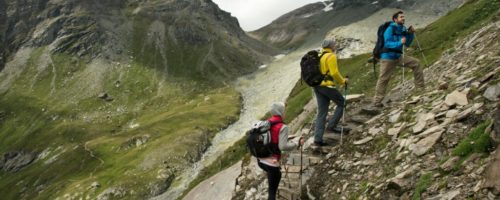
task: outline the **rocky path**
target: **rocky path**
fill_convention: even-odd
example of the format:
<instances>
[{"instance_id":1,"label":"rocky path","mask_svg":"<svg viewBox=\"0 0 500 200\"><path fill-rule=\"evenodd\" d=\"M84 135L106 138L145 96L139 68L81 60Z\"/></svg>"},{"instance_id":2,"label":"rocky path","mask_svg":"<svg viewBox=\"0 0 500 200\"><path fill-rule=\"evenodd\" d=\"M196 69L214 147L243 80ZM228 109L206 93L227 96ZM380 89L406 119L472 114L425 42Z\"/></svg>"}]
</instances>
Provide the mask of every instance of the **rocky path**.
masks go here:
<instances>
[{"instance_id":1,"label":"rocky path","mask_svg":"<svg viewBox=\"0 0 500 200\"><path fill-rule=\"evenodd\" d=\"M313 141L314 132L313 128L315 124L311 123L306 123L298 133L307 139L307 141L303 148L290 152L284 160L286 161L282 168L282 177L278 192L279 199L288 200L296 200L301 199L301 196L309 196L308 192L310 189L305 184L311 176L314 170L314 165L320 164L326 158L332 157L334 155L328 153L335 147L340 147L349 138L351 134L355 134L357 130L354 130L350 133L342 135L342 139L337 136L339 135L328 134L324 134L323 139L330 145L323 147L316 147L312 145ZM370 120L374 115L378 114L377 111L368 112L357 107L347 106L343 122L341 121L342 125L353 129L363 123ZM364 98L364 95L347 95L347 103L358 102ZM311 113L307 108L305 114L310 115ZM330 110L334 111L334 106ZM313 98L310 103L315 101ZM331 117L331 112L328 117ZM350 112L353 115L349 116ZM316 107L311 108L316 109Z\"/></svg>"}]
</instances>

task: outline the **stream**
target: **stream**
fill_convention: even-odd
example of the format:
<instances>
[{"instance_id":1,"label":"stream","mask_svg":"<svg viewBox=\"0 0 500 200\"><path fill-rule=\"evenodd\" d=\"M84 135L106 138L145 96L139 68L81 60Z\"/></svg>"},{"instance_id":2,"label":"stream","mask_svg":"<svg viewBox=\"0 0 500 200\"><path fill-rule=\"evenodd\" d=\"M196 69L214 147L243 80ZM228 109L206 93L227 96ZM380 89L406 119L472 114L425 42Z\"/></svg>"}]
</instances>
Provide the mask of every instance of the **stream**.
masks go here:
<instances>
[{"instance_id":1,"label":"stream","mask_svg":"<svg viewBox=\"0 0 500 200\"><path fill-rule=\"evenodd\" d=\"M180 177L176 179L170 188L164 193L152 199L177 199L187 188L190 182L195 179L200 171L217 160L223 153L228 148L244 136L244 132L255 122L267 112L272 102L279 101L284 102L300 77L300 67L299 62L305 51L295 51L290 54L285 56L281 55L275 57L273 61L267 65L261 66L256 72L240 78L234 83L234 87L242 94L243 100L243 108L240 115L239 120L217 134L212 140L212 144L203 155L201 159L183 172Z\"/></svg>"}]
</instances>

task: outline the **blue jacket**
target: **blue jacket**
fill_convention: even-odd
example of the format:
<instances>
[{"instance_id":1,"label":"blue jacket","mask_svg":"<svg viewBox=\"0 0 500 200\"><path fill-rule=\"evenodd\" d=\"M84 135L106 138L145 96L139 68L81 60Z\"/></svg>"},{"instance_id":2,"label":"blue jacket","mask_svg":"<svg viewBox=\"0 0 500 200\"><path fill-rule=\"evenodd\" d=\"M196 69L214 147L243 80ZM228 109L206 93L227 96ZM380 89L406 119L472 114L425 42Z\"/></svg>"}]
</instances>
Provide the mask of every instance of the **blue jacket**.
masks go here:
<instances>
[{"instance_id":1,"label":"blue jacket","mask_svg":"<svg viewBox=\"0 0 500 200\"><path fill-rule=\"evenodd\" d=\"M406 27L402 25L400 25L394 22L392 22L389 26L384 33L384 48L387 48L398 49L402 51L402 45L401 40L403 36L405 36L407 40L406 41L405 46L409 47L413 41L414 35L413 33L408 33ZM394 60L398 59L401 55L400 53L394 52L383 52L385 53L381 53L381 59L385 59Z\"/></svg>"}]
</instances>

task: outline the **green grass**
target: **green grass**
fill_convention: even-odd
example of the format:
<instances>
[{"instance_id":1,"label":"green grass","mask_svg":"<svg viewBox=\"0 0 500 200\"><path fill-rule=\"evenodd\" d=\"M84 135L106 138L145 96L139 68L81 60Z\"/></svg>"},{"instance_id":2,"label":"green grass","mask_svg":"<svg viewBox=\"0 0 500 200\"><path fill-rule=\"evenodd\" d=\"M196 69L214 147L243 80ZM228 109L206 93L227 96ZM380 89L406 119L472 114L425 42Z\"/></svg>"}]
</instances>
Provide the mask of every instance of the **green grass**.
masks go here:
<instances>
[{"instance_id":1,"label":"green grass","mask_svg":"<svg viewBox=\"0 0 500 200\"><path fill-rule=\"evenodd\" d=\"M426 56L429 64L431 64L439 59L444 51L448 50L456 44L456 39L462 38L466 36L481 27L484 23L497 20L498 18L497 13L500 8L500 0L470 0L459 8L450 12L449 13L423 29L417 32L417 37ZM416 51L409 54L420 58L422 64L424 60L420 56L420 52ZM415 40L411 45L416 48L417 44Z\"/></svg>"},{"instance_id":2,"label":"green grass","mask_svg":"<svg viewBox=\"0 0 500 200\"><path fill-rule=\"evenodd\" d=\"M285 123L289 123L290 122L294 119L302 112L304 107L311 98L312 96L312 91L311 89L306 83L299 80L294 87L288 97L286 101L287 106L285 112L286 114L284 119Z\"/></svg>"},{"instance_id":3,"label":"green grass","mask_svg":"<svg viewBox=\"0 0 500 200\"><path fill-rule=\"evenodd\" d=\"M452 151L452 156L459 156L463 158L468 156L474 153L489 153L494 146L494 143L492 139L489 134L485 132L486 127L491 123L487 121L480 124L469 133L466 138L463 139Z\"/></svg>"},{"instance_id":4,"label":"green grass","mask_svg":"<svg viewBox=\"0 0 500 200\"><path fill-rule=\"evenodd\" d=\"M164 81L160 84L164 77L156 69L133 62L130 66L118 65L97 65L102 72L98 74L91 73L87 70L92 64L83 59L79 59L63 54L56 54L51 56L52 63L39 72L37 68L45 48L40 48L33 51L25 69L9 91L0 97L0 110L6 114L0 124L0 152L18 151L35 152L49 151L48 156L15 173L0 171L0 192L5 199L53 199L69 194L79 197L95 197L104 190L110 187L122 187L127 191L135 191L127 194L126 198L132 199L143 198L148 195L153 184L171 182L175 176L183 167L199 159L201 150L206 147L216 132L238 119L241 105L240 96L233 88L207 85L207 83L175 79L175 82ZM115 99L109 103L96 97L101 92L107 92ZM132 139L138 137L149 137L148 143L136 147ZM87 189L93 181L97 181L102 185L94 193ZM170 169L165 172L165 178L157 178L159 171ZM105 162L91 157L89 151ZM48 163L53 157L59 155L55 161ZM100 81L94 85L95 80Z\"/></svg>"},{"instance_id":5,"label":"green grass","mask_svg":"<svg viewBox=\"0 0 500 200\"><path fill-rule=\"evenodd\" d=\"M421 175L419 180L416 185L414 195L413 193L412 200L420 200L421 198L421 194L429 187L432 180L432 173L426 173L422 175Z\"/></svg>"}]
</instances>

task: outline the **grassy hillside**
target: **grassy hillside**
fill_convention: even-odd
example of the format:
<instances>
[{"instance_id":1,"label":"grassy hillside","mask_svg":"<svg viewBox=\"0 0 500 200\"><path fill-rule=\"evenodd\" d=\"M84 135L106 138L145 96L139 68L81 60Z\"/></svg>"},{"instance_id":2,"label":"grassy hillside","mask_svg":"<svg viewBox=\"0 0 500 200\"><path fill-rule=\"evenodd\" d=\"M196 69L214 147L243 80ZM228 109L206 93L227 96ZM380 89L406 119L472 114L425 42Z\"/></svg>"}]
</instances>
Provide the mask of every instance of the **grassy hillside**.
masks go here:
<instances>
[{"instance_id":1,"label":"grassy hillside","mask_svg":"<svg viewBox=\"0 0 500 200\"><path fill-rule=\"evenodd\" d=\"M500 17L498 13L500 6L500 0L470 0L461 7L449 13L428 26L422 30L418 30L417 37L428 62L431 64L440 58L443 52L448 50L453 51L452 47L458 39L464 38L466 35L479 28L485 23L493 21L497 21ZM363 93L369 95L373 95L377 80L373 74L373 65L366 61L372 56L369 54L363 54L347 59L343 59L339 60L339 70L344 75L349 75L350 81L349 93ZM300 110L312 96L304 94L310 93L310 88L301 86L299 81L295 90L291 95L289 101L301 103L292 106L291 110ZM417 50L417 42L414 41L411 49L409 49L408 54L421 60L422 66L425 66L421 52ZM396 70L390 83L393 86L400 82L401 70ZM376 72L378 76L380 66L376 66ZM407 73L407 79L413 76L411 73ZM428 82L432 82L436 80L425 80Z\"/></svg>"},{"instance_id":2,"label":"grassy hillside","mask_svg":"<svg viewBox=\"0 0 500 200\"><path fill-rule=\"evenodd\" d=\"M177 172L192 162L196 161L215 133L237 119L241 105L239 94L231 88L210 86L206 84L186 80L173 82L165 80L164 75L157 70L139 63L125 64L96 63L62 54L53 55L47 54L44 47L33 50L21 75L0 99L0 112L5 113L0 122L0 152L5 153L13 151L33 152L39 155L33 163L17 172L0 171L0 192L3 199L53 199L67 195L77 198L89 196L94 197L110 187L119 188L128 193L127 198L136 199L151 195L152 191L160 192L168 187ZM106 93L111 97L106 100L98 98L100 93ZM95 189L89 189L91 184L97 181L101 186Z\"/></svg>"}]
</instances>

